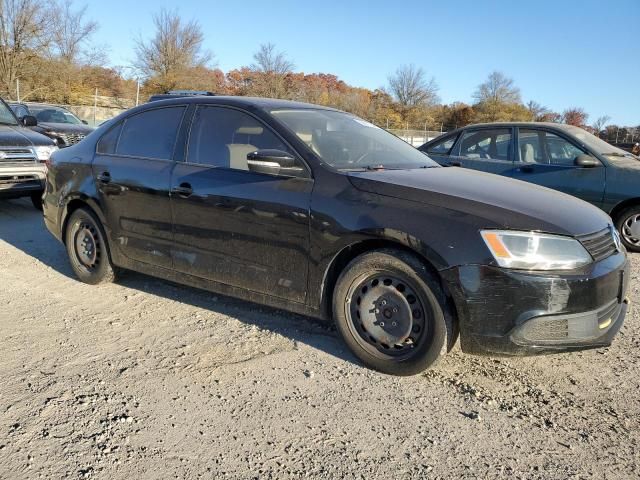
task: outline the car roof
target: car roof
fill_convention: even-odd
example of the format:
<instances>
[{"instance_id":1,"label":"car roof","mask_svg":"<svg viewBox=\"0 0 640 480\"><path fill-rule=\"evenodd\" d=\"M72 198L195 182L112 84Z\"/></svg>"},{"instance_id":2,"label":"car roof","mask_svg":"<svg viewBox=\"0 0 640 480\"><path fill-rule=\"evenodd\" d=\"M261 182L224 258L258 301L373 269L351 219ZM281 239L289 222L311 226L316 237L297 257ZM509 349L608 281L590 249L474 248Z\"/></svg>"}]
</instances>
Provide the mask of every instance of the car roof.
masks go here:
<instances>
[{"instance_id":1,"label":"car roof","mask_svg":"<svg viewBox=\"0 0 640 480\"><path fill-rule=\"evenodd\" d=\"M192 103L205 104L220 104L244 107L252 107L264 110L285 109L311 109L333 111L339 111L329 107L312 104L287 100L257 97L231 96L219 96L177 96L144 104L145 105L164 105Z\"/></svg>"},{"instance_id":2,"label":"car roof","mask_svg":"<svg viewBox=\"0 0 640 480\"><path fill-rule=\"evenodd\" d=\"M572 131L575 127L571 125L551 122L490 122L488 123L481 123L471 124L443 133L437 137L425 143L424 145L432 144L448 135L456 134L465 130L473 128L504 128L519 127L538 128L542 127L551 129L560 130L568 133Z\"/></svg>"}]
</instances>

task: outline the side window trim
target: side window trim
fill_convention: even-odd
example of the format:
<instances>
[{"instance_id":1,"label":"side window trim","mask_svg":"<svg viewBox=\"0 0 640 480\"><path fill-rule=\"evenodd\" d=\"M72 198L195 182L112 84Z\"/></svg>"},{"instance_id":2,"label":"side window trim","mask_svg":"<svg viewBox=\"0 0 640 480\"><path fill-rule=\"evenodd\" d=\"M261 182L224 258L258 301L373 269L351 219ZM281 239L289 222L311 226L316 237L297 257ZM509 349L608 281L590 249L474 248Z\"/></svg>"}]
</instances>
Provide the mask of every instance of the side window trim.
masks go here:
<instances>
[{"instance_id":1,"label":"side window trim","mask_svg":"<svg viewBox=\"0 0 640 480\"><path fill-rule=\"evenodd\" d=\"M196 117L197 110L200 108L215 108L233 110L240 112L249 116L266 128L279 140L285 145L305 169L306 175L302 177L295 177L287 175L278 175L266 174L274 177L291 178L296 178L313 179L312 171L308 164L291 144L274 130L270 125L252 113L246 110L229 105L219 104L204 104L196 104L190 119L189 120L188 130L186 135L185 142L183 161L186 164L205 167L212 169L229 170L241 172L245 170L240 170L229 167L224 167L207 164L198 163L189 161L189 148L192 131Z\"/></svg>"}]
</instances>

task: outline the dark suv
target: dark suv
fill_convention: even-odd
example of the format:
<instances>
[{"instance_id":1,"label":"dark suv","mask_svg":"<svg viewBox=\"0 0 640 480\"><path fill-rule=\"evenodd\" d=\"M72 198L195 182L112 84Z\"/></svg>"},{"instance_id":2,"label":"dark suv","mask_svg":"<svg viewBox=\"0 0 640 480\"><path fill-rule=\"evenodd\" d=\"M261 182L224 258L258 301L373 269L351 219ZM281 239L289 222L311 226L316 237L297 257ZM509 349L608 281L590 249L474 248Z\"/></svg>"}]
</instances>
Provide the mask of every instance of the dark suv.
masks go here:
<instances>
[{"instance_id":1,"label":"dark suv","mask_svg":"<svg viewBox=\"0 0 640 480\"><path fill-rule=\"evenodd\" d=\"M632 154L611 145L580 128L562 124L532 123L498 123L471 125L446 134L422 145L419 149L444 166L458 166L502 175L552 188L578 197L602 209L612 217L626 247L634 252L640 250L640 159Z\"/></svg>"},{"instance_id":2,"label":"dark suv","mask_svg":"<svg viewBox=\"0 0 640 480\"><path fill-rule=\"evenodd\" d=\"M19 119L29 116L34 116L37 120L37 124L32 126L31 129L53 139L58 147L63 148L70 146L82 140L87 135L95 129L87 125L87 122L80 119L66 108L54 105L33 103L27 104L14 102L9 104L16 115Z\"/></svg>"},{"instance_id":3,"label":"dark suv","mask_svg":"<svg viewBox=\"0 0 640 480\"><path fill-rule=\"evenodd\" d=\"M35 208L41 208L46 169L46 164L49 160L51 155L57 148L51 139L38 133L32 131L24 126L34 126L37 122L33 116L25 116L20 122L6 103L0 99L0 199L26 197L31 197Z\"/></svg>"},{"instance_id":4,"label":"dark suv","mask_svg":"<svg viewBox=\"0 0 640 480\"><path fill-rule=\"evenodd\" d=\"M345 342L365 364L389 373L412 374L427 368L454 344L459 330L463 351L479 353L522 354L572 350L608 345L622 324L627 307L626 293L629 271L625 252L607 214L587 203L552 190L470 170L443 168L392 134L348 113L308 104L255 98L192 96L148 103L110 120L77 145L55 153L48 175L44 212L46 226L66 247L72 267L78 278L90 285L113 280L120 269L130 269L210 290L335 321Z\"/></svg>"}]
</instances>

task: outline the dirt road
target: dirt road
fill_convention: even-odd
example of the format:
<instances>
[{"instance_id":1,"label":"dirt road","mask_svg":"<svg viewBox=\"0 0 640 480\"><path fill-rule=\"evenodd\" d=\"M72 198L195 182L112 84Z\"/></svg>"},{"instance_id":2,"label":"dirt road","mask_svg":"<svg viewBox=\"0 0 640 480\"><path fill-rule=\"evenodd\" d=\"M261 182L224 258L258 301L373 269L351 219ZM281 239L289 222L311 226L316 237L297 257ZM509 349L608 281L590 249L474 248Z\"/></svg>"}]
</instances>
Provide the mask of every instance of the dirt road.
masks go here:
<instances>
[{"instance_id":1,"label":"dirt road","mask_svg":"<svg viewBox=\"0 0 640 480\"><path fill-rule=\"evenodd\" d=\"M2 201L0 211L0 478L89 478L112 479L193 478L503 478L637 478L640 471L640 329L636 307L611 348L571 354L519 359L496 359L463 355L458 347L430 373L408 378L395 378L364 369L351 356L329 328L300 317L132 273L113 285L90 287L73 279L63 247L48 234L38 213L25 201ZM635 256L630 298L638 302L640 256Z\"/></svg>"}]
</instances>

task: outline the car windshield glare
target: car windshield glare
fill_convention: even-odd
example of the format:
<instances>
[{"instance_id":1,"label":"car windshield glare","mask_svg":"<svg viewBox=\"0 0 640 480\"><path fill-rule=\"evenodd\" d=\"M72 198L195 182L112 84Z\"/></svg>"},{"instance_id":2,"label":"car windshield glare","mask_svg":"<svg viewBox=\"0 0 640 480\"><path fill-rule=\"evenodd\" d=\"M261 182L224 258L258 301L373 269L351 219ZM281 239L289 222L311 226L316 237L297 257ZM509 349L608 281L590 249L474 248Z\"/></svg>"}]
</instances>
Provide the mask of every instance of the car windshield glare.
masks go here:
<instances>
[{"instance_id":1,"label":"car windshield glare","mask_svg":"<svg viewBox=\"0 0 640 480\"><path fill-rule=\"evenodd\" d=\"M0 124L11 125L16 125L18 124L15 117L10 108L6 106L3 102L0 102Z\"/></svg>"},{"instance_id":2,"label":"car windshield glare","mask_svg":"<svg viewBox=\"0 0 640 480\"><path fill-rule=\"evenodd\" d=\"M269 112L278 119L326 163L332 167L341 170L382 169L404 169L434 167L439 165L424 154L394 135L370 123L350 114L336 111L316 109L280 109Z\"/></svg>"}]
</instances>

